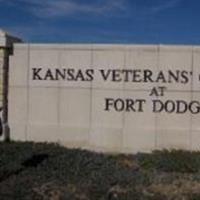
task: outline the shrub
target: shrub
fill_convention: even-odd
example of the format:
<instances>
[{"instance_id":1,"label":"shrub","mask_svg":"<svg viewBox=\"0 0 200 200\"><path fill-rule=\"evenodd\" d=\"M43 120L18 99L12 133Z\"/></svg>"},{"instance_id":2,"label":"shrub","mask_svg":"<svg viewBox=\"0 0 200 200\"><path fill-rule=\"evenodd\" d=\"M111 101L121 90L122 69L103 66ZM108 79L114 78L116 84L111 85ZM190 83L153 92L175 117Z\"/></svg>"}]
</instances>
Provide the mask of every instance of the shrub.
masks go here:
<instances>
[{"instance_id":1,"label":"shrub","mask_svg":"<svg viewBox=\"0 0 200 200\"><path fill-rule=\"evenodd\" d=\"M21 200L25 199L30 200L51 199L55 198L62 200L66 199L75 200L106 200L110 199L131 200L156 200L161 199L166 200L168 193L174 194L178 187L179 188L177 196L184 195L185 200L194 200L199 198L199 189L200 175L199 171L200 163L200 152L179 151L175 150L169 151L155 151L151 154L123 155L110 155L75 149L68 149L55 144L14 142L9 144L0 143L0 200ZM183 180L181 172L189 172L192 174L185 174ZM180 178L182 181L175 181ZM172 173L164 173L166 172L174 172Z\"/></svg>"},{"instance_id":2,"label":"shrub","mask_svg":"<svg viewBox=\"0 0 200 200\"><path fill-rule=\"evenodd\" d=\"M165 150L161 151L155 151L151 154L138 154L138 161L141 166L145 169L155 169L167 172L172 172L191 173L195 173L199 171L200 167L200 153L198 152L194 152L179 150Z\"/></svg>"}]
</instances>

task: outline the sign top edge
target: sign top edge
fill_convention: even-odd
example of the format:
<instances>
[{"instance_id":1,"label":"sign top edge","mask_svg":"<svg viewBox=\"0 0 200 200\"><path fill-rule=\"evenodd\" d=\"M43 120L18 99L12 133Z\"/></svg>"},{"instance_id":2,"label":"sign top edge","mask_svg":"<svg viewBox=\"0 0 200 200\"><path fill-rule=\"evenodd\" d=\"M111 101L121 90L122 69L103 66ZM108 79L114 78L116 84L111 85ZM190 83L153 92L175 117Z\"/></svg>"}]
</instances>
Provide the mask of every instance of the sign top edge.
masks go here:
<instances>
[{"instance_id":1,"label":"sign top edge","mask_svg":"<svg viewBox=\"0 0 200 200\"><path fill-rule=\"evenodd\" d=\"M170 48L187 49L196 48L200 48L200 45L172 45L154 44L97 44L80 44L74 43L76 44L66 43L61 44L51 43L15 43L14 46L16 48L24 48L22 47L29 48L46 48L65 49L71 49L75 48L86 49L95 49L97 48L102 49L117 48L121 49L138 48L148 48L152 49L157 48Z\"/></svg>"}]
</instances>

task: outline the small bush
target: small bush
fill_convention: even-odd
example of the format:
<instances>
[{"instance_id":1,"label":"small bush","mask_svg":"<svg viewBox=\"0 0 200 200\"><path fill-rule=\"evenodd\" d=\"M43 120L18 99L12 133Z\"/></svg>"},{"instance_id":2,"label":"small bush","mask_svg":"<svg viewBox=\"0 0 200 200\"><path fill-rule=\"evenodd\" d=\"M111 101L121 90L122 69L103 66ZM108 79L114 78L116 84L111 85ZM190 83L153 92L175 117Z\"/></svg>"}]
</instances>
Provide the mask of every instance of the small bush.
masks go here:
<instances>
[{"instance_id":1,"label":"small bush","mask_svg":"<svg viewBox=\"0 0 200 200\"><path fill-rule=\"evenodd\" d=\"M139 154L138 157L138 161L141 166L145 169L154 169L161 170L167 172L171 172L190 173L195 173L199 171L200 167L200 153L198 152L194 152L179 150L165 150L161 151L155 151L151 154Z\"/></svg>"}]
</instances>

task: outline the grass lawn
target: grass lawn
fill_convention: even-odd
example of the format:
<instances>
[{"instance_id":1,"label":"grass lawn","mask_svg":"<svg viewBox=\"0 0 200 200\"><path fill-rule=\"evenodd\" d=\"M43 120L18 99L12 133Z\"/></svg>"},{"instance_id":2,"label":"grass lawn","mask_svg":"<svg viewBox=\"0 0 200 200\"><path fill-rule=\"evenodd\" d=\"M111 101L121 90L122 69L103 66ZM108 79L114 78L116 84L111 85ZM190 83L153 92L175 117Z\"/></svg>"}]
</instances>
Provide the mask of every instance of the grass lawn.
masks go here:
<instances>
[{"instance_id":1,"label":"grass lawn","mask_svg":"<svg viewBox=\"0 0 200 200\"><path fill-rule=\"evenodd\" d=\"M11 142L12 143L0 143L0 200L27 200L31 199L38 200L200 200L200 152L192 152L171 150L173 151L156 151L151 154L121 155L108 155L75 149L68 149L55 144Z\"/></svg>"}]
</instances>

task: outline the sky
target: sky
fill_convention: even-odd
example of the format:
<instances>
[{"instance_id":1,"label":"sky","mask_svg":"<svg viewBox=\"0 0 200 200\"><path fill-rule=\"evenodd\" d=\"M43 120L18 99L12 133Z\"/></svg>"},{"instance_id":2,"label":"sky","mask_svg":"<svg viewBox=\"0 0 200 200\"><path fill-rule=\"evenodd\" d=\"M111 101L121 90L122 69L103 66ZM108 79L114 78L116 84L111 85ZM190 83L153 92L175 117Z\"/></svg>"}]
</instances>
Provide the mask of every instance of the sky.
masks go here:
<instances>
[{"instance_id":1,"label":"sky","mask_svg":"<svg viewBox=\"0 0 200 200\"><path fill-rule=\"evenodd\" d=\"M128 44L175 44L200 45L200 0L0 0L0 28L10 33L22 38L25 42L40 43L105 43Z\"/></svg>"}]
</instances>

